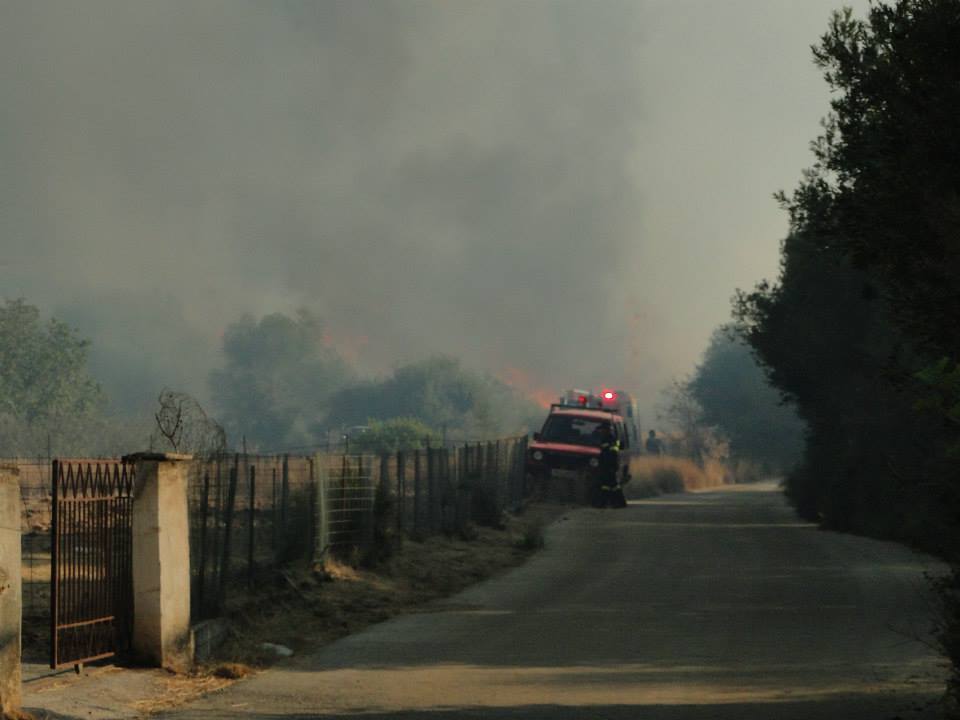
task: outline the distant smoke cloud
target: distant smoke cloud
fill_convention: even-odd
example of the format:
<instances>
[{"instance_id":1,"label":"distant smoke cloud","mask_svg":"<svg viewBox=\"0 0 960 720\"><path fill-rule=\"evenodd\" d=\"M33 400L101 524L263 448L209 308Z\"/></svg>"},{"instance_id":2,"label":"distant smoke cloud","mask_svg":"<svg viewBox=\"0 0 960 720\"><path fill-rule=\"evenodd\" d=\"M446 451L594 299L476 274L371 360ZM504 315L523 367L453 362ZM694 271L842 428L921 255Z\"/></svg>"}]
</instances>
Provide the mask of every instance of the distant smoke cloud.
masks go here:
<instances>
[{"instance_id":1,"label":"distant smoke cloud","mask_svg":"<svg viewBox=\"0 0 960 720\"><path fill-rule=\"evenodd\" d=\"M724 320L733 288L773 274L784 222L768 194L796 179L826 100L806 49L823 28L832 2L495 2L148 2L0 2L0 292L46 306L93 335L96 365L108 389L128 406L151 400L164 384L204 395L224 327L240 316L311 307L370 372L438 351L461 355L469 365L516 377L538 388L608 384L626 387L649 399L670 376L688 371L714 325Z\"/></svg>"}]
</instances>

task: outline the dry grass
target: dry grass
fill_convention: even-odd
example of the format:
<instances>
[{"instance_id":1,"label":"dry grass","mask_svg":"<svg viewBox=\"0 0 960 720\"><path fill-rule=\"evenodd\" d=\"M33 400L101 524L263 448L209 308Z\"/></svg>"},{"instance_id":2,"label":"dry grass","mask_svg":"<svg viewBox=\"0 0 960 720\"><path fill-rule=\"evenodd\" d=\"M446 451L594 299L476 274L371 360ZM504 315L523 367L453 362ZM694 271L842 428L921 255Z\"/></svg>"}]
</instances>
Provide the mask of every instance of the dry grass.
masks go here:
<instances>
[{"instance_id":1,"label":"dry grass","mask_svg":"<svg viewBox=\"0 0 960 720\"><path fill-rule=\"evenodd\" d=\"M625 488L626 496L636 499L655 496L665 493L672 493L716 487L732 481L729 471L721 462L712 459L705 462L703 467L688 459L669 456L656 456L644 455L632 458L630 467L632 480Z\"/></svg>"},{"instance_id":2,"label":"dry grass","mask_svg":"<svg viewBox=\"0 0 960 720\"><path fill-rule=\"evenodd\" d=\"M528 508L522 516L507 515L504 529L477 527L476 536L469 540L458 537L432 536L420 542L409 540L387 561L372 569L352 564L345 560L328 560L322 568L291 567L279 574L275 585L263 586L228 610L234 631L209 664L199 670L203 676L214 674L226 665L235 664L251 668L266 667L277 660L276 654L261 647L264 642L286 645L298 654L316 649L339 638L396 615L416 611L426 602L453 594L475 583L521 563L542 544L542 532L546 524L567 509L557 505L536 505Z\"/></svg>"},{"instance_id":3,"label":"dry grass","mask_svg":"<svg viewBox=\"0 0 960 720\"><path fill-rule=\"evenodd\" d=\"M17 709L12 709L2 714L3 720L37 720L36 716L28 712Z\"/></svg>"},{"instance_id":4,"label":"dry grass","mask_svg":"<svg viewBox=\"0 0 960 720\"><path fill-rule=\"evenodd\" d=\"M151 715L172 709L230 685L236 679L213 674L203 676L187 675L173 675L163 680L161 692L156 695L132 703L132 708L140 715Z\"/></svg>"},{"instance_id":5,"label":"dry grass","mask_svg":"<svg viewBox=\"0 0 960 720\"><path fill-rule=\"evenodd\" d=\"M424 603L449 595L523 562L536 548L530 537L542 538L542 527L567 510L560 505L535 505L527 508L522 516L506 515L504 529L478 528L471 540L456 537L434 536L420 542L409 540L387 561L372 569L344 559L331 559L321 567L289 566L274 573L274 582L260 583L255 592L236 596L227 611L232 626L228 639L209 661L191 674L164 678L159 693L135 703L134 709L144 716L166 711L230 684L279 660L276 654L262 643L284 644L298 654L309 652L369 625L400 614L419 611Z\"/></svg>"}]
</instances>

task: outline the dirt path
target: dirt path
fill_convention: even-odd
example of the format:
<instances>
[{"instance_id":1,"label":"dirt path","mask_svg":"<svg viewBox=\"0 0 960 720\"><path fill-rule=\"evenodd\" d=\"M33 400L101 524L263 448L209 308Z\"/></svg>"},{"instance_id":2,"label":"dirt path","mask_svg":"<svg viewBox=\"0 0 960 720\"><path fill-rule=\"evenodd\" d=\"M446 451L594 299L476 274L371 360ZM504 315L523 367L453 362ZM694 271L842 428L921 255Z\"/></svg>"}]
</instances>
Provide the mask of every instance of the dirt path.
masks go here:
<instances>
[{"instance_id":1,"label":"dirt path","mask_svg":"<svg viewBox=\"0 0 960 720\"><path fill-rule=\"evenodd\" d=\"M893 544L823 532L796 520L772 484L642 501L622 511L579 510L549 530L547 549L524 566L416 614L393 619L206 698L170 717L187 718L371 717L376 718L699 718L872 718L934 718L943 675L936 655L914 637L928 628L922 571L939 569L935 562Z\"/></svg>"}]
</instances>

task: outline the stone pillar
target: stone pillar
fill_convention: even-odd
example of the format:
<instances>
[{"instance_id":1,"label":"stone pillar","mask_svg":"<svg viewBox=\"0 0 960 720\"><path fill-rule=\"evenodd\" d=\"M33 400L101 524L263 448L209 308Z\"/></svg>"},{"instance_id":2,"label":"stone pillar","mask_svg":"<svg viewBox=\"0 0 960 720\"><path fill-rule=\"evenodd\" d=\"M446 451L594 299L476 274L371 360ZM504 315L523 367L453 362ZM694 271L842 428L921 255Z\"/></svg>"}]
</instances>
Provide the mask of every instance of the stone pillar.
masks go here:
<instances>
[{"instance_id":1,"label":"stone pillar","mask_svg":"<svg viewBox=\"0 0 960 720\"><path fill-rule=\"evenodd\" d=\"M190 628L190 572L188 498L188 469L191 456L167 453L140 453L123 458L135 463L136 476L132 515L133 606L133 650L142 660L175 672L187 672L193 665L193 641Z\"/></svg>"},{"instance_id":2,"label":"stone pillar","mask_svg":"<svg viewBox=\"0 0 960 720\"><path fill-rule=\"evenodd\" d=\"M21 582L21 501L18 470L14 467L0 466L0 716L5 717L19 709L21 696L21 625L22 605Z\"/></svg>"}]
</instances>

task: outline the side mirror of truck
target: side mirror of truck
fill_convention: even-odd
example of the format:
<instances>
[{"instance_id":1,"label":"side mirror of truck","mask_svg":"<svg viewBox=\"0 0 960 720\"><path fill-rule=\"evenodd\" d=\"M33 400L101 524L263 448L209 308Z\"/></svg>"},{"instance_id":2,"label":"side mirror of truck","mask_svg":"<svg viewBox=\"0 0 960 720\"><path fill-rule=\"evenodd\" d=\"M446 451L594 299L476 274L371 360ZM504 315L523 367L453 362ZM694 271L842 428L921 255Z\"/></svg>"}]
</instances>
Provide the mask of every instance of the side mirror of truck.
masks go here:
<instances>
[{"instance_id":1,"label":"side mirror of truck","mask_svg":"<svg viewBox=\"0 0 960 720\"><path fill-rule=\"evenodd\" d=\"M535 441L539 441L542 439L541 434L540 432L534 432L533 435L533 440Z\"/></svg>"}]
</instances>

